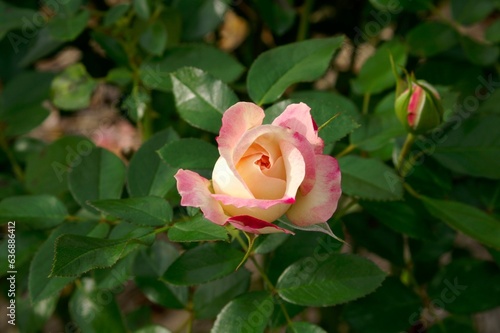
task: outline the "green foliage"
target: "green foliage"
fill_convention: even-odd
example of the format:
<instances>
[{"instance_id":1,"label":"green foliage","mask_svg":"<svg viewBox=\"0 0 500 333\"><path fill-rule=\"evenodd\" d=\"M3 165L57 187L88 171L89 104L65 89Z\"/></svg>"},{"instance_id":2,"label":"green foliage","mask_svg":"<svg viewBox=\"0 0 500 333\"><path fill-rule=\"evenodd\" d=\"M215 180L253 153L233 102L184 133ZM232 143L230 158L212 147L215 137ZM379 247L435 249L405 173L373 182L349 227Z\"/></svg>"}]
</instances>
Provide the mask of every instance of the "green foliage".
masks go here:
<instances>
[{"instance_id":1,"label":"green foliage","mask_svg":"<svg viewBox=\"0 0 500 333\"><path fill-rule=\"evenodd\" d=\"M238 101L237 97L231 89L227 85L205 73L201 70L194 68L186 67L171 74L173 89L176 101L176 106L180 116L187 122L193 126L215 133L219 131L221 124L221 120L223 112Z\"/></svg>"},{"instance_id":2,"label":"green foliage","mask_svg":"<svg viewBox=\"0 0 500 333\"><path fill-rule=\"evenodd\" d=\"M337 254L333 254L326 257L322 257L314 258L308 257L295 263L285 270L278 280L277 287L280 296L287 301L296 304L308 306L329 306L350 301L366 295L378 288L385 277L385 273L380 270L375 264L365 259L351 255Z\"/></svg>"},{"instance_id":3,"label":"green foliage","mask_svg":"<svg viewBox=\"0 0 500 333\"><path fill-rule=\"evenodd\" d=\"M160 333L179 332L288 332L292 333L353 332L479 332L484 318L500 308L500 115L499 108L500 6L498 0L377 0L342 2L316 1L143 0L121 1L72 0L58 1L0 0L0 290L0 304L16 303L15 324L20 333L47 331ZM336 158L340 167L342 196L332 217L323 223L297 227L284 215L272 223L295 232L255 235L209 221L210 208L219 208L211 180L213 168L220 155L217 140L225 111L239 101L252 101L265 110L264 126L268 126L292 103L307 103L324 146L323 154ZM400 109L396 118L394 104L408 86L407 76L416 82L426 81L440 94L431 99L444 107L443 121L438 127L407 135L408 107ZM173 176L181 169L197 172L209 181L182 189L190 195L205 194L193 207L186 207ZM226 126L228 132L241 130L247 114ZM219 207L229 216L234 206L224 204ZM12 274L16 278L14 295L10 294ZM249 214L261 208L247 206ZM248 191L239 189L243 200Z\"/></svg>"},{"instance_id":4,"label":"green foliage","mask_svg":"<svg viewBox=\"0 0 500 333\"><path fill-rule=\"evenodd\" d=\"M366 159L356 156L347 156L339 159L339 164L343 173L342 182L342 187L344 192L350 195L369 200L379 200L383 201L390 200L398 200L402 199L403 193L402 183L395 171L381 162L377 159Z\"/></svg>"},{"instance_id":5,"label":"green foliage","mask_svg":"<svg viewBox=\"0 0 500 333\"><path fill-rule=\"evenodd\" d=\"M340 37L335 38L321 39L315 39L291 44L273 49L264 53L257 58L250 68L247 79L248 92L253 101L260 105L276 101L291 84L304 81L311 81L324 74L330 62L333 55L341 45L344 38Z\"/></svg>"},{"instance_id":6,"label":"green foliage","mask_svg":"<svg viewBox=\"0 0 500 333\"><path fill-rule=\"evenodd\" d=\"M410 325L409 319L414 313L418 313L421 303L419 297L410 289L394 278L389 278L384 281L382 286L373 293L366 297L351 303L347 304L343 311L343 315L350 324L355 328L357 332L399 332L407 330Z\"/></svg>"},{"instance_id":7,"label":"green foliage","mask_svg":"<svg viewBox=\"0 0 500 333\"><path fill-rule=\"evenodd\" d=\"M186 221L178 222L172 226L168 233L169 239L175 242L194 242L205 241L228 240L227 231L222 227L212 223L200 215L198 215Z\"/></svg>"},{"instance_id":8,"label":"green foliage","mask_svg":"<svg viewBox=\"0 0 500 333\"><path fill-rule=\"evenodd\" d=\"M83 157L78 165L74 166L68 176L68 182L69 188L75 200L83 207L87 209L94 210L87 202L100 199L108 199L119 198L121 194L125 179L125 167L122 162L117 156L106 150L101 148L94 148L88 155Z\"/></svg>"},{"instance_id":9,"label":"green foliage","mask_svg":"<svg viewBox=\"0 0 500 333\"><path fill-rule=\"evenodd\" d=\"M161 226L169 223L172 219L172 209L166 201L158 197L151 196L149 197L142 197L122 199L114 199L93 201L89 204L101 212L107 214L117 217L129 222L142 226Z\"/></svg>"},{"instance_id":10,"label":"green foliage","mask_svg":"<svg viewBox=\"0 0 500 333\"><path fill-rule=\"evenodd\" d=\"M36 196L24 196L8 197L0 202L0 217L4 223L11 219L20 221L24 224L35 229L44 229L54 227L62 223L65 218L68 214L66 207L55 197L48 195L40 195Z\"/></svg>"},{"instance_id":11,"label":"green foliage","mask_svg":"<svg viewBox=\"0 0 500 333\"><path fill-rule=\"evenodd\" d=\"M193 285L208 282L226 276L234 271L243 258L243 253L231 247L230 245L222 243L205 243L183 253L169 268L165 273L163 277L166 281L179 285Z\"/></svg>"}]
</instances>

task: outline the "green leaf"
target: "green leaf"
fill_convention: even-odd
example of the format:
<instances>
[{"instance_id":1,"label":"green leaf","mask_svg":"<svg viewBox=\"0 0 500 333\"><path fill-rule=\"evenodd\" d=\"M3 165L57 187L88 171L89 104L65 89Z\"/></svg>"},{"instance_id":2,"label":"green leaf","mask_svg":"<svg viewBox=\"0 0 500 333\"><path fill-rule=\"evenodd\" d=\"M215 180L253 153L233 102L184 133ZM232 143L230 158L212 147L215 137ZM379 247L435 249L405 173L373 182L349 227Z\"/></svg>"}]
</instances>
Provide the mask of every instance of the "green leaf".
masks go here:
<instances>
[{"instance_id":1,"label":"green leaf","mask_svg":"<svg viewBox=\"0 0 500 333\"><path fill-rule=\"evenodd\" d=\"M420 299L415 293L405 286L396 278L392 277L385 280L380 288L373 293L364 298L347 304L344 309L343 316L355 331L361 333L376 333L399 332L406 331L412 326L408 319L414 317L419 318L420 310L422 305Z\"/></svg>"},{"instance_id":2,"label":"green leaf","mask_svg":"<svg viewBox=\"0 0 500 333\"><path fill-rule=\"evenodd\" d=\"M103 21L103 26L105 27L109 27L114 24L116 23L126 14L130 7L130 4L126 3L127 4L118 4L113 6L105 13Z\"/></svg>"},{"instance_id":3,"label":"green leaf","mask_svg":"<svg viewBox=\"0 0 500 333\"><path fill-rule=\"evenodd\" d=\"M43 242L46 238L46 236L43 232L37 231L24 231L22 232L15 233L15 242L16 246L15 253L15 267L19 268L30 261ZM6 228L6 232L2 241L0 241L0 277L6 276L8 270L10 272L9 266L12 260L11 254L9 251L9 244L10 234Z\"/></svg>"},{"instance_id":4,"label":"green leaf","mask_svg":"<svg viewBox=\"0 0 500 333\"><path fill-rule=\"evenodd\" d=\"M43 101L49 97L50 84L54 75L49 73L25 72L16 76L6 84L0 96L0 125L5 126L2 130L5 136L15 136L27 133L34 128L42 123L45 118L49 115L49 110L42 106ZM31 94L26 94L27 90Z\"/></svg>"},{"instance_id":5,"label":"green leaf","mask_svg":"<svg viewBox=\"0 0 500 333\"><path fill-rule=\"evenodd\" d=\"M428 288L429 297L433 300L434 305L453 313L462 314L470 314L478 312L482 312L500 306L500 268L492 262L482 261L470 258L460 258L453 261L443 268L433 280L430 284Z\"/></svg>"},{"instance_id":6,"label":"green leaf","mask_svg":"<svg viewBox=\"0 0 500 333\"><path fill-rule=\"evenodd\" d=\"M429 226L418 212L411 206L405 202L365 202L361 202L362 207L371 215L375 217L379 222L396 231L407 235L413 238L422 239L430 237L430 228Z\"/></svg>"},{"instance_id":7,"label":"green leaf","mask_svg":"<svg viewBox=\"0 0 500 333\"><path fill-rule=\"evenodd\" d=\"M443 328L448 332L474 333L478 332L475 327L476 325L474 321L469 317L448 316L440 322L434 324L427 332L430 333L443 333Z\"/></svg>"},{"instance_id":8,"label":"green leaf","mask_svg":"<svg viewBox=\"0 0 500 333\"><path fill-rule=\"evenodd\" d=\"M52 100L56 107L67 110L78 110L89 106L92 94L97 85L96 81L88 74L83 64L77 63L67 68L53 80L51 89L53 97Z\"/></svg>"},{"instance_id":9,"label":"green leaf","mask_svg":"<svg viewBox=\"0 0 500 333\"><path fill-rule=\"evenodd\" d=\"M339 252L343 244L328 235L304 231L296 230L296 235L288 237L286 241L276 249L270 259L268 271L268 276L271 282L275 283L286 268L301 259L310 257L306 260L318 260L327 257L327 254ZM340 226L341 222L336 224Z\"/></svg>"},{"instance_id":10,"label":"green leaf","mask_svg":"<svg viewBox=\"0 0 500 333\"><path fill-rule=\"evenodd\" d=\"M167 201L159 197L151 196L141 197L121 199L115 199L92 201L91 205L99 211L138 225L147 226L162 226L171 222L173 214L172 209Z\"/></svg>"},{"instance_id":11,"label":"green leaf","mask_svg":"<svg viewBox=\"0 0 500 333\"><path fill-rule=\"evenodd\" d=\"M331 254L320 259L305 258L293 264L284 271L280 277L276 286L278 293L282 298L290 303L307 306L330 306L347 302L364 296L372 292L379 287L387 274L382 271L372 262L359 256L344 254Z\"/></svg>"},{"instance_id":12,"label":"green leaf","mask_svg":"<svg viewBox=\"0 0 500 333\"><path fill-rule=\"evenodd\" d=\"M133 0L132 4L135 11L138 17L145 21L149 19L151 14L150 7L148 1L149 0Z\"/></svg>"},{"instance_id":13,"label":"green leaf","mask_svg":"<svg viewBox=\"0 0 500 333\"><path fill-rule=\"evenodd\" d=\"M450 25L435 21L431 21L422 23L413 28L406 36L407 42L409 46L410 53L411 53L420 57L430 57L443 52L458 44L459 40L459 35ZM428 37L432 35L432 39Z\"/></svg>"},{"instance_id":14,"label":"green leaf","mask_svg":"<svg viewBox=\"0 0 500 333\"><path fill-rule=\"evenodd\" d=\"M57 140L45 147L38 153L31 154L27 159L25 182L27 189L31 192L37 194L46 194L59 195L68 190L67 172L72 168L82 163L82 157L88 155L96 147L89 139L82 137L70 136L66 136Z\"/></svg>"},{"instance_id":15,"label":"green leaf","mask_svg":"<svg viewBox=\"0 0 500 333\"><path fill-rule=\"evenodd\" d=\"M105 292L96 288L93 280L85 277L81 284L71 297L69 303L69 311L78 328L83 332L89 333L112 332L126 332L127 330L123 322L123 317L119 307L115 300L114 294L110 291Z\"/></svg>"},{"instance_id":16,"label":"green leaf","mask_svg":"<svg viewBox=\"0 0 500 333\"><path fill-rule=\"evenodd\" d=\"M472 39L465 36L462 36L460 40L462 46L465 54L470 61L475 64L482 66L487 66L495 64L500 54L500 47L487 44L483 42L476 41Z\"/></svg>"},{"instance_id":17,"label":"green leaf","mask_svg":"<svg viewBox=\"0 0 500 333\"><path fill-rule=\"evenodd\" d=\"M147 26L146 30L140 35L139 39L139 43L143 49L151 54L160 56L163 52L167 44L167 31L165 26L162 22L156 21L151 24Z\"/></svg>"},{"instance_id":18,"label":"green leaf","mask_svg":"<svg viewBox=\"0 0 500 333\"><path fill-rule=\"evenodd\" d=\"M177 134L173 129L170 128L157 133L142 145L132 158L129 164L127 176L127 188L131 196L136 197L151 195L162 197L175 185L175 180L173 177L177 170L176 168L172 168L163 161L156 151L166 144L179 138Z\"/></svg>"},{"instance_id":19,"label":"green leaf","mask_svg":"<svg viewBox=\"0 0 500 333\"><path fill-rule=\"evenodd\" d=\"M11 196L21 195L25 192L25 188L22 183L18 180L14 178L13 174L8 174L0 173L0 200L4 199Z\"/></svg>"},{"instance_id":20,"label":"green leaf","mask_svg":"<svg viewBox=\"0 0 500 333\"><path fill-rule=\"evenodd\" d=\"M372 152L382 148L387 145L393 142L395 138L406 134L406 130L398 120L394 113L394 94L390 93L379 102L375 108L374 113L362 116L359 120L360 127L353 132L350 137L350 143L361 149Z\"/></svg>"},{"instance_id":21,"label":"green leaf","mask_svg":"<svg viewBox=\"0 0 500 333\"><path fill-rule=\"evenodd\" d=\"M60 295L56 294L33 304L32 304L28 298L16 298L16 326L18 326L19 332L28 333L34 333L43 331L43 328L48 320L54 313Z\"/></svg>"},{"instance_id":22,"label":"green leaf","mask_svg":"<svg viewBox=\"0 0 500 333\"><path fill-rule=\"evenodd\" d=\"M49 8L52 9L57 12L56 14L63 16L68 18L75 14L83 4L83 0L68 0L60 1L55 5L51 6L53 3L49 0L42 0L41 2Z\"/></svg>"},{"instance_id":23,"label":"green leaf","mask_svg":"<svg viewBox=\"0 0 500 333\"><path fill-rule=\"evenodd\" d=\"M264 332L268 322L273 312L274 304L272 296L266 292L262 291L256 291L241 295L233 300L224 307L217 317L211 332L214 333L241 332Z\"/></svg>"},{"instance_id":24,"label":"green leaf","mask_svg":"<svg viewBox=\"0 0 500 333\"><path fill-rule=\"evenodd\" d=\"M161 280L161 277L167 269L179 256L178 250L172 245L158 238L150 248L141 250L136 258L134 265L135 281L136 284L150 301L165 307L181 309L186 307L188 299L188 289L184 286L176 286Z\"/></svg>"},{"instance_id":25,"label":"green leaf","mask_svg":"<svg viewBox=\"0 0 500 333\"><path fill-rule=\"evenodd\" d=\"M478 111L478 113L485 114L499 114L500 112L500 111L497 107L500 102L500 90L493 90L493 88L489 88L491 92L491 94L486 96L487 99L480 104ZM492 75L487 79L494 83L492 79ZM486 81L482 81L487 83L488 81L484 80Z\"/></svg>"},{"instance_id":26,"label":"green leaf","mask_svg":"<svg viewBox=\"0 0 500 333\"><path fill-rule=\"evenodd\" d=\"M127 67L129 66L127 53L125 51L122 45L116 39L101 32L93 30L90 34L93 39L101 46L105 53L107 57L114 61L117 65Z\"/></svg>"},{"instance_id":27,"label":"green leaf","mask_svg":"<svg viewBox=\"0 0 500 333\"><path fill-rule=\"evenodd\" d=\"M156 325L150 325L134 331L134 333L171 333L171 331L167 329L162 326Z\"/></svg>"},{"instance_id":28,"label":"green leaf","mask_svg":"<svg viewBox=\"0 0 500 333\"><path fill-rule=\"evenodd\" d=\"M103 268L112 266L120 259L124 257L142 245L150 245L154 240L154 234L150 228L141 228L132 232L124 238L118 239L105 239L76 235L63 235L57 239L55 246L55 255L51 275L57 277L66 277L77 276L90 270L97 268Z\"/></svg>"},{"instance_id":29,"label":"green leaf","mask_svg":"<svg viewBox=\"0 0 500 333\"><path fill-rule=\"evenodd\" d=\"M120 86L125 86L131 82L133 78L133 74L132 73L129 69L121 67L117 67L119 68L114 68L109 71L106 76L106 81Z\"/></svg>"},{"instance_id":30,"label":"green leaf","mask_svg":"<svg viewBox=\"0 0 500 333\"><path fill-rule=\"evenodd\" d=\"M30 42L28 51L19 60L19 66L26 67L32 64L36 61L48 55L58 49L64 42L54 39L51 35L48 28L46 26L39 30L38 31L37 36L33 37L36 38L31 42ZM14 47L16 54L19 50L16 42L16 46ZM20 44L24 46L24 43ZM8 38L10 34L9 32ZM16 37L20 38L19 36Z\"/></svg>"},{"instance_id":31,"label":"green leaf","mask_svg":"<svg viewBox=\"0 0 500 333\"><path fill-rule=\"evenodd\" d=\"M223 243L206 243L186 251L168 268L163 277L166 281L180 285L194 285L208 282L226 276L235 270L243 258L244 254L227 244Z\"/></svg>"},{"instance_id":32,"label":"green leaf","mask_svg":"<svg viewBox=\"0 0 500 333\"><path fill-rule=\"evenodd\" d=\"M133 271L136 276L145 277L155 277L156 279L162 276L170 265L179 257L179 251L172 244L158 238L151 247L141 249L134 263Z\"/></svg>"},{"instance_id":33,"label":"green leaf","mask_svg":"<svg viewBox=\"0 0 500 333\"><path fill-rule=\"evenodd\" d=\"M402 235L371 219L366 214L358 213L352 213L342 218L343 223L348 232L348 234L352 236L352 245L358 247L362 247L373 253L374 253L387 260L396 267L404 267L405 265L403 254L404 246Z\"/></svg>"},{"instance_id":34,"label":"green leaf","mask_svg":"<svg viewBox=\"0 0 500 333\"><path fill-rule=\"evenodd\" d=\"M202 70L226 83L234 82L243 72L244 68L235 58L219 49L207 44L189 44L185 45L176 46L167 50L162 58L143 62L140 68L141 79L148 88L169 92L172 90L172 81L170 77L171 73L183 67L195 67Z\"/></svg>"},{"instance_id":35,"label":"green leaf","mask_svg":"<svg viewBox=\"0 0 500 333\"><path fill-rule=\"evenodd\" d=\"M264 0L254 0L255 4L262 20L269 26L272 31L278 35L282 35L290 29L294 22L296 14L295 10L291 4L288 1L278 2L273 1L271 2Z\"/></svg>"},{"instance_id":36,"label":"green leaf","mask_svg":"<svg viewBox=\"0 0 500 333\"><path fill-rule=\"evenodd\" d=\"M118 261L114 266L107 268L99 269L94 269L93 274L96 284L99 289L109 289L120 288L131 278L132 274L132 266L137 255L138 251L136 251L123 258Z\"/></svg>"},{"instance_id":37,"label":"green leaf","mask_svg":"<svg viewBox=\"0 0 500 333\"><path fill-rule=\"evenodd\" d=\"M214 133L218 133L222 124L222 115L227 109L238 101L238 99L234 92L224 83L216 79L201 70L195 68L185 67L171 74L177 111L182 118L192 126Z\"/></svg>"},{"instance_id":38,"label":"green leaf","mask_svg":"<svg viewBox=\"0 0 500 333\"><path fill-rule=\"evenodd\" d=\"M488 0L463 0L459 1L451 1L451 13L454 19L459 22L465 25L469 25L483 20L495 9L495 5L494 1Z\"/></svg>"},{"instance_id":39,"label":"green leaf","mask_svg":"<svg viewBox=\"0 0 500 333\"><path fill-rule=\"evenodd\" d=\"M17 223L28 226L35 229L47 229L58 225L63 222L68 214L66 207L55 197L48 195L25 195L23 196L17 196L6 198L0 202L0 215L1 223L4 224L8 221L17 221Z\"/></svg>"},{"instance_id":40,"label":"green leaf","mask_svg":"<svg viewBox=\"0 0 500 333\"><path fill-rule=\"evenodd\" d=\"M293 322L292 324L287 327L287 333L328 333L324 329L311 323L305 322Z\"/></svg>"},{"instance_id":41,"label":"green leaf","mask_svg":"<svg viewBox=\"0 0 500 333\"><path fill-rule=\"evenodd\" d=\"M75 279L74 277L49 277L51 271L52 263L55 251L55 240L62 235L85 235L90 233L99 225L95 222L83 222L81 223L70 223L62 224L52 232L48 238L40 247L30 264L30 270L28 278L28 287L30 299L34 303L41 301L56 294L61 290L69 283Z\"/></svg>"},{"instance_id":42,"label":"green leaf","mask_svg":"<svg viewBox=\"0 0 500 333\"><path fill-rule=\"evenodd\" d=\"M172 5L182 14L182 39L189 41L200 39L210 32L211 32L222 22L224 15L230 4L230 0L173 0Z\"/></svg>"},{"instance_id":43,"label":"green leaf","mask_svg":"<svg viewBox=\"0 0 500 333\"><path fill-rule=\"evenodd\" d=\"M487 29L485 33L485 39L492 43L499 43L500 41L500 21L496 20L498 21L493 22Z\"/></svg>"},{"instance_id":44,"label":"green leaf","mask_svg":"<svg viewBox=\"0 0 500 333\"><path fill-rule=\"evenodd\" d=\"M66 42L75 40L85 29L89 20L90 16L90 12L87 10L84 10L70 18L66 17L57 16L50 21L47 26L50 34L55 40Z\"/></svg>"},{"instance_id":45,"label":"green leaf","mask_svg":"<svg viewBox=\"0 0 500 333\"><path fill-rule=\"evenodd\" d=\"M428 10L432 8L432 0L401 0L396 2L392 0L369 0L372 5L379 10L383 11L387 11L396 14L403 10L415 12L418 11Z\"/></svg>"},{"instance_id":46,"label":"green leaf","mask_svg":"<svg viewBox=\"0 0 500 333\"><path fill-rule=\"evenodd\" d=\"M122 161L114 154L102 148L94 148L87 156L83 156L80 163L74 166L68 177L69 188L76 201L83 207L92 211L96 211L86 202L101 199L115 199L120 198L125 178L126 169Z\"/></svg>"},{"instance_id":47,"label":"green leaf","mask_svg":"<svg viewBox=\"0 0 500 333\"><path fill-rule=\"evenodd\" d=\"M195 169L203 169L212 170L219 156L219 152L215 146L201 139L193 138L186 138L173 141L167 144L157 151L158 153L163 160L169 165L174 168Z\"/></svg>"},{"instance_id":48,"label":"green leaf","mask_svg":"<svg viewBox=\"0 0 500 333\"><path fill-rule=\"evenodd\" d=\"M429 212L437 218L448 224L451 227L471 237L488 246L498 249L500 249L500 221L480 210L462 203L450 201L433 199L422 196L421 198L424 205Z\"/></svg>"},{"instance_id":49,"label":"green leaf","mask_svg":"<svg viewBox=\"0 0 500 333\"><path fill-rule=\"evenodd\" d=\"M455 124L446 134L435 147L432 157L444 166L453 171L473 176L490 178L491 179L500 179L500 159L490 157L500 155L500 132L497 130L500 125L500 114L479 114L470 118L465 120L469 116L465 111L461 114L455 114L449 122Z\"/></svg>"},{"instance_id":50,"label":"green leaf","mask_svg":"<svg viewBox=\"0 0 500 333\"><path fill-rule=\"evenodd\" d=\"M357 156L344 156L338 160L342 175L342 189L344 193L364 199L371 200L380 201L401 200L403 196L403 188L401 180L394 170L386 165L378 159L368 158L364 158Z\"/></svg>"},{"instance_id":51,"label":"green leaf","mask_svg":"<svg viewBox=\"0 0 500 333\"><path fill-rule=\"evenodd\" d=\"M143 117L148 106L151 102L151 96L149 92L145 89L141 87L137 89L133 89L131 93L126 97L121 106L126 109L128 116L136 123L140 122Z\"/></svg>"},{"instance_id":52,"label":"green leaf","mask_svg":"<svg viewBox=\"0 0 500 333\"><path fill-rule=\"evenodd\" d=\"M237 271L223 278L199 286L196 290L193 297L194 309L195 317L199 319L215 318L223 307L237 296L247 291L249 287L251 274L246 269L242 268Z\"/></svg>"},{"instance_id":53,"label":"green leaf","mask_svg":"<svg viewBox=\"0 0 500 333\"><path fill-rule=\"evenodd\" d=\"M23 18L29 17L33 17L36 12L33 10L26 8L22 8L11 5L11 4L0 1L0 40L2 40L8 31L15 29L21 28L24 24Z\"/></svg>"},{"instance_id":54,"label":"green leaf","mask_svg":"<svg viewBox=\"0 0 500 333\"><path fill-rule=\"evenodd\" d=\"M290 236L289 234L281 233L271 233L273 234L261 235L255 240L254 249L254 253L259 254L265 254L273 251L287 240Z\"/></svg>"},{"instance_id":55,"label":"green leaf","mask_svg":"<svg viewBox=\"0 0 500 333\"><path fill-rule=\"evenodd\" d=\"M303 92L294 93L291 98L277 103L265 110L266 116L264 122L270 123L285 110L286 106L292 103L298 103L302 102L311 107L311 114L317 125L320 126L326 124L319 132L319 136L323 139L326 144L335 142L351 132L359 126L357 122L360 116L354 103L341 95L328 92L312 91L301 91Z\"/></svg>"},{"instance_id":56,"label":"green leaf","mask_svg":"<svg viewBox=\"0 0 500 333\"><path fill-rule=\"evenodd\" d=\"M290 85L299 82L312 81L324 74L328 67L335 52L341 45L343 41L343 36L331 38L314 39L293 43L287 45L274 48L261 54L254 62L250 68L247 79L248 92L252 100L260 105L276 101Z\"/></svg>"},{"instance_id":57,"label":"green leaf","mask_svg":"<svg viewBox=\"0 0 500 333\"><path fill-rule=\"evenodd\" d=\"M189 242L210 241L221 240L228 241L228 235L225 228L205 219L201 214L186 221L177 222L169 229L168 234L170 240L174 242Z\"/></svg>"},{"instance_id":58,"label":"green leaf","mask_svg":"<svg viewBox=\"0 0 500 333\"><path fill-rule=\"evenodd\" d=\"M392 55L396 68L399 73L404 66L405 68L407 57L405 45L395 39L389 42L384 43L364 64L357 78L351 81L354 92L358 94L377 94L395 85L395 80L391 65L390 56Z\"/></svg>"}]
</instances>

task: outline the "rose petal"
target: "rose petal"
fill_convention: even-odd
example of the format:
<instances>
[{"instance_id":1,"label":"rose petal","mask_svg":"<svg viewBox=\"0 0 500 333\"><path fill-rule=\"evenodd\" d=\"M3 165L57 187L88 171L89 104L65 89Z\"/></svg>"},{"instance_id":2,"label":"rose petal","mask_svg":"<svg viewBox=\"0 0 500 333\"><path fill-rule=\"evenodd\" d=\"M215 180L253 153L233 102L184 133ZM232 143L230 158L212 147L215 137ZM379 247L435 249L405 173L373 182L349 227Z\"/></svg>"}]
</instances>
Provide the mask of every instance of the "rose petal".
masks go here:
<instances>
[{"instance_id":1,"label":"rose petal","mask_svg":"<svg viewBox=\"0 0 500 333\"><path fill-rule=\"evenodd\" d=\"M255 198L264 199L279 199L284 196L287 186L287 182L282 179L267 176L255 162L260 159L261 154L255 154L242 158L237 166L237 170L253 194Z\"/></svg>"},{"instance_id":2,"label":"rose petal","mask_svg":"<svg viewBox=\"0 0 500 333\"><path fill-rule=\"evenodd\" d=\"M246 232L257 234L263 234L276 233L283 232L289 234L294 234L294 233L286 229L281 228L271 223L255 218L251 216L243 215L238 216L234 216L228 219L228 223L232 224L236 228Z\"/></svg>"},{"instance_id":3,"label":"rose petal","mask_svg":"<svg viewBox=\"0 0 500 333\"><path fill-rule=\"evenodd\" d=\"M325 222L331 217L337 208L337 204L341 194L341 174L337 162L333 157L326 155L316 155L316 163L317 179L314 187L306 196L300 193L297 195L295 204L287 211L286 215L292 223L298 226L307 226L318 223Z\"/></svg>"},{"instance_id":4,"label":"rose petal","mask_svg":"<svg viewBox=\"0 0 500 333\"><path fill-rule=\"evenodd\" d=\"M246 102L239 102L227 109L222 118L222 126L219 135L216 139L222 156L226 153L231 153L234 148L238 143L241 137L250 129L259 125L261 125L265 115L263 109L254 104Z\"/></svg>"},{"instance_id":5,"label":"rose petal","mask_svg":"<svg viewBox=\"0 0 500 333\"><path fill-rule=\"evenodd\" d=\"M211 196L210 187L210 182L196 173L188 170L184 170L180 169L174 176L177 182L177 187L178 191L181 196L181 205L186 206L199 207L207 219L219 225L224 225L229 217L225 214L221 205Z\"/></svg>"},{"instance_id":6,"label":"rose petal","mask_svg":"<svg viewBox=\"0 0 500 333\"><path fill-rule=\"evenodd\" d=\"M237 162L244 154L252 144L254 142L258 141L261 136L265 136L269 146L273 144L279 145L280 141L288 141L298 149L303 157L305 162L305 177L300 188L303 194L307 194L313 187L315 182L315 174L314 155L315 157L314 147L304 136L297 132L277 126L271 125L263 125L256 128L249 130L245 135L241 137L238 147L234 150L233 159ZM266 143L259 141L259 144L263 146L266 150L271 151L270 147L266 147Z\"/></svg>"},{"instance_id":7,"label":"rose petal","mask_svg":"<svg viewBox=\"0 0 500 333\"><path fill-rule=\"evenodd\" d=\"M317 126L310 113L310 107L303 103L296 104L291 104L287 106L283 113L272 122L272 125L288 128L303 135L314 147L316 154L321 154L323 151L324 144L322 139L318 135Z\"/></svg>"},{"instance_id":8,"label":"rose petal","mask_svg":"<svg viewBox=\"0 0 500 333\"><path fill-rule=\"evenodd\" d=\"M236 198L229 195L219 194L213 194L212 197L220 202L225 212L232 216L247 215L255 217L268 222L273 222L286 213L286 212L295 201L295 198L285 198L274 200L246 199Z\"/></svg>"},{"instance_id":9,"label":"rose petal","mask_svg":"<svg viewBox=\"0 0 500 333\"><path fill-rule=\"evenodd\" d=\"M302 183L304 182L306 169L306 164L304 158L298 148L288 141L282 140L280 143L281 150L286 172L286 185L285 196L295 198L298 190Z\"/></svg>"},{"instance_id":10,"label":"rose petal","mask_svg":"<svg viewBox=\"0 0 500 333\"><path fill-rule=\"evenodd\" d=\"M222 158L227 162L227 167L235 178L231 181L240 183L240 186L245 188L246 186L242 179L236 172L234 164L237 160L233 158L235 147L238 146L241 138L247 131L254 127L261 125L265 115L263 109L254 104L246 102L239 102L226 110L222 118L222 126L220 130L219 135L216 139L218 143L219 152Z\"/></svg>"},{"instance_id":11,"label":"rose petal","mask_svg":"<svg viewBox=\"0 0 500 333\"><path fill-rule=\"evenodd\" d=\"M214 167L212 174L212 181L215 193L222 194L228 194L235 197L252 199L256 198L254 196L239 174L234 166L230 168L230 164L222 155L217 161Z\"/></svg>"},{"instance_id":12,"label":"rose petal","mask_svg":"<svg viewBox=\"0 0 500 333\"><path fill-rule=\"evenodd\" d=\"M234 206L238 208L259 208L267 210L268 209L279 204L287 204L289 205L295 203L295 199L291 197L285 197L278 199L269 200L259 199L253 199L239 198L224 194L212 194L212 197L220 202L225 205L230 205Z\"/></svg>"}]
</instances>

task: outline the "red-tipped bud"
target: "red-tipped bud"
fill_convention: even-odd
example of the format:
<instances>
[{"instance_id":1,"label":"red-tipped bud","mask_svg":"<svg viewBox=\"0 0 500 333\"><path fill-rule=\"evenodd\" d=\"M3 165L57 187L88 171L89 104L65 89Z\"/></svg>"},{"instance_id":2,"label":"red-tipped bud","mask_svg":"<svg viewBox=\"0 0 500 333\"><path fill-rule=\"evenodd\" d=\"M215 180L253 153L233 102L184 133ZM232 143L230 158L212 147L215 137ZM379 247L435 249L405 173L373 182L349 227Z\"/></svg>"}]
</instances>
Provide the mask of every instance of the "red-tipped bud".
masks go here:
<instances>
[{"instance_id":1,"label":"red-tipped bud","mask_svg":"<svg viewBox=\"0 0 500 333\"><path fill-rule=\"evenodd\" d=\"M421 80L411 82L411 87L405 90L401 95L396 98L395 107L396 115L410 133L421 134L436 127L442 122L443 110L438 92L428 83Z\"/></svg>"}]
</instances>

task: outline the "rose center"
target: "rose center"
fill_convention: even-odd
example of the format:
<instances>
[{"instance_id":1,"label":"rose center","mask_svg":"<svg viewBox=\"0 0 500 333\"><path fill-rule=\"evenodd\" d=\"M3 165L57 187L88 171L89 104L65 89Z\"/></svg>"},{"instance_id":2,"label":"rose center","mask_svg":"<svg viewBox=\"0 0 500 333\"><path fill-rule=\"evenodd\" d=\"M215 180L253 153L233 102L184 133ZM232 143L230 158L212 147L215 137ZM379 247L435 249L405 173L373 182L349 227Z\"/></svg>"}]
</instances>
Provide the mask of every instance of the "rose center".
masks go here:
<instances>
[{"instance_id":1,"label":"rose center","mask_svg":"<svg viewBox=\"0 0 500 333\"><path fill-rule=\"evenodd\" d=\"M261 158L255 161L254 163L259 166L261 170L265 169L269 169L271 166L271 164L269 160L269 156L265 155L261 155Z\"/></svg>"}]
</instances>

